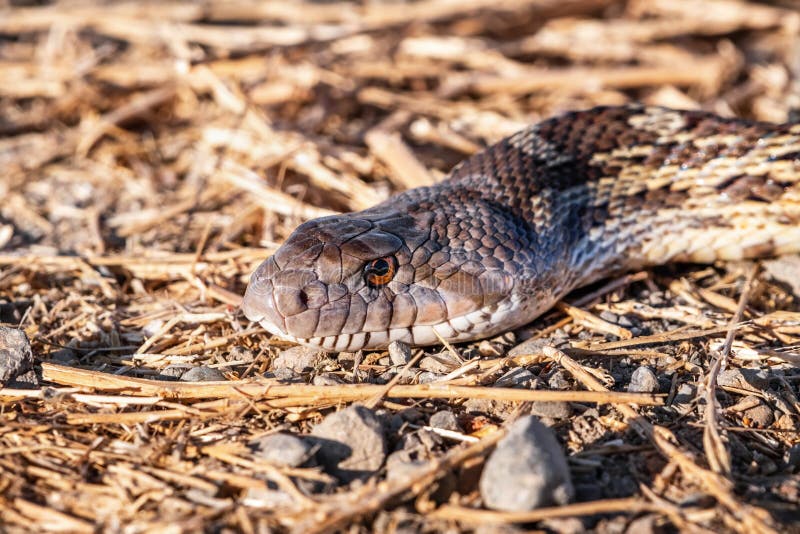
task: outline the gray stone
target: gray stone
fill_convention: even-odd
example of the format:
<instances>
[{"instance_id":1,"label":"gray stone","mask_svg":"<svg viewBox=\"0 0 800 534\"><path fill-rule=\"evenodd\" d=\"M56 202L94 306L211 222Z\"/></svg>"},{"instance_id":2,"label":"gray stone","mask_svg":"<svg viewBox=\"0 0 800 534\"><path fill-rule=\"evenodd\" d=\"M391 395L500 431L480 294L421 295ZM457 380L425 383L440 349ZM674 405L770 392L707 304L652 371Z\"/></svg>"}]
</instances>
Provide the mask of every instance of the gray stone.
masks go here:
<instances>
[{"instance_id":1,"label":"gray stone","mask_svg":"<svg viewBox=\"0 0 800 534\"><path fill-rule=\"evenodd\" d=\"M158 378L163 379L178 379L191 368L191 366L182 364L170 364L159 372Z\"/></svg>"},{"instance_id":2,"label":"gray stone","mask_svg":"<svg viewBox=\"0 0 800 534\"><path fill-rule=\"evenodd\" d=\"M425 371L416 376L417 381L419 384L423 384L435 382L441 379L445 375L438 374L433 372Z\"/></svg>"},{"instance_id":3,"label":"gray stone","mask_svg":"<svg viewBox=\"0 0 800 534\"><path fill-rule=\"evenodd\" d=\"M767 275L773 279L789 286L796 297L800 297L800 255L786 255L771 260L767 260L762 262L763 267Z\"/></svg>"},{"instance_id":4,"label":"gray stone","mask_svg":"<svg viewBox=\"0 0 800 534\"><path fill-rule=\"evenodd\" d=\"M223 373L217 369L206 366L198 366L190 369L181 375L180 380L183 381L195 382L210 381L225 381L226 379Z\"/></svg>"},{"instance_id":5,"label":"gray stone","mask_svg":"<svg viewBox=\"0 0 800 534\"><path fill-rule=\"evenodd\" d=\"M525 368L519 367L510 370L496 380L494 386L497 387L525 388L531 388L536 379L536 376Z\"/></svg>"},{"instance_id":6,"label":"gray stone","mask_svg":"<svg viewBox=\"0 0 800 534\"><path fill-rule=\"evenodd\" d=\"M447 410L443 410L435 413L429 418L429 426L457 432L461 432L462 430L454 413Z\"/></svg>"},{"instance_id":7,"label":"gray stone","mask_svg":"<svg viewBox=\"0 0 800 534\"><path fill-rule=\"evenodd\" d=\"M322 373L314 376L312 380L312 384L318 386L332 386L345 384L346 382L336 375L332 373Z\"/></svg>"},{"instance_id":8,"label":"gray stone","mask_svg":"<svg viewBox=\"0 0 800 534\"><path fill-rule=\"evenodd\" d=\"M467 399L462 406L467 413L485 415L494 415L499 409L499 401L495 401L490 399L482 399L476 398L474 399Z\"/></svg>"},{"instance_id":9,"label":"gray stone","mask_svg":"<svg viewBox=\"0 0 800 534\"><path fill-rule=\"evenodd\" d=\"M727 369L719 373L717 380L718 386L724 386L756 392L762 392L768 388L769 382L769 375L764 371L759 369L739 368L734 369Z\"/></svg>"},{"instance_id":10,"label":"gray stone","mask_svg":"<svg viewBox=\"0 0 800 534\"><path fill-rule=\"evenodd\" d=\"M454 366L445 358L441 356L428 356L421 359L419 363L419 368L426 371L439 374L446 374L453 370Z\"/></svg>"},{"instance_id":11,"label":"gray stone","mask_svg":"<svg viewBox=\"0 0 800 534\"><path fill-rule=\"evenodd\" d=\"M401 480L412 475L418 469L425 466L427 462L423 460L413 458L413 453L403 449L390 453L386 460L386 476L387 480Z\"/></svg>"},{"instance_id":12,"label":"gray stone","mask_svg":"<svg viewBox=\"0 0 800 534\"><path fill-rule=\"evenodd\" d=\"M411 360L412 354L411 348L405 343L394 341L389 344L388 350L390 359L393 365L398 366L404 366Z\"/></svg>"},{"instance_id":13,"label":"gray stone","mask_svg":"<svg viewBox=\"0 0 800 534\"><path fill-rule=\"evenodd\" d=\"M277 433L261 437L250 442L249 445L255 449L254 455L276 466L289 467L297 467L306 462L311 454L312 446L300 438L287 433Z\"/></svg>"},{"instance_id":14,"label":"gray stone","mask_svg":"<svg viewBox=\"0 0 800 534\"><path fill-rule=\"evenodd\" d=\"M548 380L548 384L551 389L560 390L567 390L571 389L571 385L569 381L565 377L563 372L559 370L555 372L550 376Z\"/></svg>"},{"instance_id":15,"label":"gray stone","mask_svg":"<svg viewBox=\"0 0 800 534\"><path fill-rule=\"evenodd\" d=\"M619 320L619 316L609 310L605 310L600 313L599 318L610 323L616 324Z\"/></svg>"},{"instance_id":16,"label":"gray stone","mask_svg":"<svg viewBox=\"0 0 800 534\"><path fill-rule=\"evenodd\" d=\"M530 414L540 417L554 419L568 419L572 414L572 408L570 404L566 402L558 401L549 402L547 401L532 401L530 407Z\"/></svg>"},{"instance_id":17,"label":"gray stone","mask_svg":"<svg viewBox=\"0 0 800 534\"><path fill-rule=\"evenodd\" d=\"M508 356L513 357L532 354L542 354L542 349L547 346L553 346L553 340L548 338L538 338L527 340L512 348L508 352Z\"/></svg>"},{"instance_id":18,"label":"gray stone","mask_svg":"<svg viewBox=\"0 0 800 534\"><path fill-rule=\"evenodd\" d=\"M318 349L302 346L296 346L284 350L277 356L273 362L273 366L274 370L283 369L288 369L296 373L300 373L313 370L323 355Z\"/></svg>"},{"instance_id":19,"label":"gray stone","mask_svg":"<svg viewBox=\"0 0 800 534\"><path fill-rule=\"evenodd\" d=\"M274 370L273 377L283 383L304 383L302 376L297 373L291 369L282 367Z\"/></svg>"},{"instance_id":20,"label":"gray stone","mask_svg":"<svg viewBox=\"0 0 800 534\"><path fill-rule=\"evenodd\" d=\"M326 471L344 482L367 478L381 467L386 455L386 445L383 428L380 419L368 408L355 404L327 416L313 428L307 439L319 447L316 455Z\"/></svg>"},{"instance_id":21,"label":"gray stone","mask_svg":"<svg viewBox=\"0 0 800 534\"><path fill-rule=\"evenodd\" d=\"M499 443L486 462L481 477L479 486L484 505L491 509L506 511L525 511L551 505L563 505L569 502L574 492L566 459L560 445L553 432L533 416L527 416L515 422L511 427L508 433Z\"/></svg>"},{"instance_id":22,"label":"gray stone","mask_svg":"<svg viewBox=\"0 0 800 534\"><path fill-rule=\"evenodd\" d=\"M657 377L653 370L647 366L639 366L632 374L628 388L629 392L650 393L657 391L659 386Z\"/></svg>"},{"instance_id":23,"label":"gray stone","mask_svg":"<svg viewBox=\"0 0 800 534\"><path fill-rule=\"evenodd\" d=\"M19 376L24 374L33 368L33 354L27 336L22 330L5 327L0 327L0 385L4 385Z\"/></svg>"}]
</instances>

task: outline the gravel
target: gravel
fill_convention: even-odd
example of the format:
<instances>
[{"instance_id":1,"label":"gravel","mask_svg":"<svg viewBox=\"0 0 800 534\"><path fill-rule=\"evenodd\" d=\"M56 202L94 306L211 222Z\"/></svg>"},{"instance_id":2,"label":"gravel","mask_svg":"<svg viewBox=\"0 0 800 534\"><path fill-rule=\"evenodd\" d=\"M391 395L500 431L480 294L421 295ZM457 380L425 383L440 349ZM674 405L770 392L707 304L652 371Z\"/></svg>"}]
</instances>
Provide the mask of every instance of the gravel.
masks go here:
<instances>
[{"instance_id":1,"label":"gravel","mask_svg":"<svg viewBox=\"0 0 800 534\"><path fill-rule=\"evenodd\" d=\"M273 370L287 369L296 373L300 373L313 370L318 362L324 354L318 350L313 348L302 346L295 346L284 350L274 359L273 366Z\"/></svg>"},{"instance_id":2,"label":"gravel","mask_svg":"<svg viewBox=\"0 0 800 534\"><path fill-rule=\"evenodd\" d=\"M566 459L559 443L552 431L533 416L527 416L515 422L511 427L508 434L502 439L489 457L484 467L479 484L481 496L486 507L496 510L509 511L525 511L551 505L563 505L569 502L574 492Z\"/></svg>"},{"instance_id":3,"label":"gravel","mask_svg":"<svg viewBox=\"0 0 800 534\"><path fill-rule=\"evenodd\" d=\"M653 370L646 366L639 366L632 374L628 388L628 392L649 393L657 391L659 386L657 377Z\"/></svg>"},{"instance_id":4,"label":"gravel","mask_svg":"<svg viewBox=\"0 0 800 534\"><path fill-rule=\"evenodd\" d=\"M307 461L311 455L312 446L300 438L290 434L281 433L277 433L261 437L250 442L250 446L254 449L254 455L274 465L284 467L298 467Z\"/></svg>"},{"instance_id":5,"label":"gravel","mask_svg":"<svg viewBox=\"0 0 800 534\"><path fill-rule=\"evenodd\" d=\"M314 427L307 439L313 444L319 447L316 456L327 472L344 482L367 478L381 467L386 456L386 444L383 427L380 419L369 409L361 405L354 404L340 411L330 414Z\"/></svg>"},{"instance_id":6,"label":"gravel","mask_svg":"<svg viewBox=\"0 0 800 534\"><path fill-rule=\"evenodd\" d=\"M533 401L531 404L530 413L533 415L544 418L557 419L565 419L570 417L573 412L572 408L568 402L556 401L551 402L545 401Z\"/></svg>"},{"instance_id":7,"label":"gravel","mask_svg":"<svg viewBox=\"0 0 800 534\"><path fill-rule=\"evenodd\" d=\"M398 341L394 341L389 344L388 350L390 359L393 365L398 366L404 366L411 360L412 356L411 348L406 344Z\"/></svg>"},{"instance_id":8,"label":"gravel","mask_svg":"<svg viewBox=\"0 0 800 534\"><path fill-rule=\"evenodd\" d=\"M536 376L528 370L524 368L514 368L504 374L496 380L494 386L497 387L522 388L531 388L536 380Z\"/></svg>"},{"instance_id":9,"label":"gravel","mask_svg":"<svg viewBox=\"0 0 800 534\"><path fill-rule=\"evenodd\" d=\"M183 381L197 382L208 381L225 381L226 379L223 373L217 369L206 366L198 366L190 369L181 375L180 380Z\"/></svg>"},{"instance_id":10,"label":"gravel","mask_svg":"<svg viewBox=\"0 0 800 534\"><path fill-rule=\"evenodd\" d=\"M456 415L452 412L447 410L443 410L435 413L429 418L429 426L447 430L461 432L462 430L459 424Z\"/></svg>"}]
</instances>

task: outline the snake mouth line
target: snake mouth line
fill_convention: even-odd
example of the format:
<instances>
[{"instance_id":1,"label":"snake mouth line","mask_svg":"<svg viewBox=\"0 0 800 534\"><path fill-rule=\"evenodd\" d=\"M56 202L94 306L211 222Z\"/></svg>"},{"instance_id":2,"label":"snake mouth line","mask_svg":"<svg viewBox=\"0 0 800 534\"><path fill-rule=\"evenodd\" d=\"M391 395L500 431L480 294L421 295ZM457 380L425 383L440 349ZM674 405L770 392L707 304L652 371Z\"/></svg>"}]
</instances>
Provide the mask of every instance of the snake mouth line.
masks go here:
<instances>
[{"instance_id":1,"label":"snake mouth line","mask_svg":"<svg viewBox=\"0 0 800 534\"><path fill-rule=\"evenodd\" d=\"M440 343L442 338L458 342L460 337L470 334L457 332L449 322L438 324L388 329L383 331L363 332L330 336L303 338L294 337L282 331L275 325L263 319L259 324L270 333L282 339L303 345L336 352L384 348L393 341L399 341L418 346ZM452 334L456 334L455 339Z\"/></svg>"},{"instance_id":2,"label":"snake mouth line","mask_svg":"<svg viewBox=\"0 0 800 534\"><path fill-rule=\"evenodd\" d=\"M502 324L504 318L513 307L507 306L496 306L491 309L481 309L440 323L428 325L413 325L408 327L390 328L383 330L358 332L354 333L304 338L291 335L264 316L247 316L250 320L258 323L271 334L284 340L319 349L334 352L380 349L386 348L392 341L399 341L415 346L427 346L439 344L444 340L451 342L469 341L486 336L487 330Z\"/></svg>"}]
</instances>

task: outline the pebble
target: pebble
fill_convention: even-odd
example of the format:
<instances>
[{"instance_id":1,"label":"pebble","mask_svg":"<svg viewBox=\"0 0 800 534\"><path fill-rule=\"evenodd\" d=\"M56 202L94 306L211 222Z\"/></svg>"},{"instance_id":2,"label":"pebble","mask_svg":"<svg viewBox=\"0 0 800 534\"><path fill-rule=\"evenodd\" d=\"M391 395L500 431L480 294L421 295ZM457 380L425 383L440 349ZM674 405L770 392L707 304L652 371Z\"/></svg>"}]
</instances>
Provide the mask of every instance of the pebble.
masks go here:
<instances>
[{"instance_id":1,"label":"pebble","mask_svg":"<svg viewBox=\"0 0 800 534\"><path fill-rule=\"evenodd\" d=\"M499 408L499 401L495 401L490 399L467 399L462 405L465 412L470 414L485 415L495 415Z\"/></svg>"},{"instance_id":2,"label":"pebble","mask_svg":"<svg viewBox=\"0 0 800 534\"><path fill-rule=\"evenodd\" d=\"M448 410L444 410L434 413L429 420L429 426L457 432L461 432L462 430L454 413Z\"/></svg>"},{"instance_id":3,"label":"pebble","mask_svg":"<svg viewBox=\"0 0 800 534\"><path fill-rule=\"evenodd\" d=\"M750 391L761 392L767 389L769 384L769 377L767 373L759 369L738 368L736 369L727 369L720 372L717 378L717 385L722 386L733 387Z\"/></svg>"},{"instance_id":4,"label":"pebble","mask_svg":"<svg viewBox=\"0 0 800 534\"><path fill-rule=\"evenodd\" d=\"M23 330L5 327L0 327L0 385L4 385L11 381L17 377L26 373L33 367L33 354L27 337Z\"/></svg>"},{"instance_id":5,"label":"pebble","mask_svg":"<svg viewBox=\"0 0 800 534\"><path fill-rule=\"evenodd\" d=\"M531 388L536 380L536 376L528 370L522 367L518 367L510 370L496 380L494 384L495 387L526 388Z\"/></svg>"},{"instance_id":6,"label":"pebble","mask_svg":"<svg viewBox=\"0 0 800 534\"><path fill-rule=\"evenodd\" d=\"M273 360L273 370L284 369L288 369L296 373L300 373L313 370L320 359L322 354L318 349L302 346L295 346L284 350Z\"/></svg>"},{"instance_id":7,"label":"pebble","mask_svg":"<svg viewBox=\"0 0 800 534\"><path fill-rule=\"evenodd\" d=\"M533 416L528 416L516 421L488 458L483 470L479 485L484 505L490 509L506 511L523 511L532 510L543 506L568 504L574 492L566 459L559 443L552 431Z\"/></svg>"},{"instance_id":8,"label":"pebble","mask_svg":"<svg viewBox=\"0 0 800 534\"><path fill-rule=\"evenodd\" d=\"M312 384L316 386L332 386L345 384L346 382L336 375L332 373L322 373L314 376L312 380Z\"/></svg>"},{"instance_id":9,"label":"pebble","mask_svg":"<svg viewBox=\"0 0 800 534\"><path fill-rule=\"evenodd\" d=\"M270 377L274 378L283 383L287 384L296 383L303 383L304 381L301 375L297 373L291 369L287 368L276 368Z\"/></svg>"},{"instance_id":10,"label":"pebble","mask_svg":"<svg viewBox=\"0 0 800 534\"><path fill-rule=\"evenodd\" d=\"M423 384L435 382L441 379L444 375L432 372L426 371L416 376L417 381L419 384Z\"/></svg>"},{"instance_id":11,"label":"pebble","mask_svg":"<svg viewBox=\"0 0 800 534\"><path fill-rule=\"evenodd\" d=\"M206 366L198 366L190 369L181 375L180 380L183 381L195 382L210 381L223 381L227 380L222 372L217 369Z\"/></svg>"},{"instance_id":12,"label":"pebble","mask_svg":"<svg viewBox=\"0 0 800 534\"><path fill-rule=\"evenodd\" d=\"M568 402L556 401L551 402L547 401L532 401L530 407L530 414L540 417L554 419L566 419L570 417L573 411L571 406Z\"/></svg>"},{"instance_id":13,"label":"pebble","mask_svg":"<svg viewBox=\"0 0 800 534\"><path fill-rule=\"evenodd\" d=\"M531 354L541 354L544 347L554 345L553 339L543 338L537 338L535 339L531 339L523 342L509 350L508 356L512 357Z\"/></svg>"},{"instance_id":14,"label":"pebble","mask_svg":"<svg viewBox=\"0 0 800 534\"><path fill-rule=\"evenodd\" d=\"M316 456L327 472L344 482L350 482L357 479L365 479L380 468L386 456L386 442L381 421L371 410L361 405L355 404L329 415L313 428L308 438L311 443L319 446Z\"/></svg>"},{"instance_id":15,"label":"pebble","mask_svg":"<svg viewBox=\"0 0 800 534\"><path fill-rule=\"evenodd\" d=\"M414 459L409 451L405 450L399 450L390 454L386 460L386 480L401 480L411 475L418 469L426 465L426 461Z\"/></svg>"},{"instance_id":16,"label":"pebble","mask_svg":"<svg viewBox=\"0 0 800 534\"><path fill-rule=\"evenodd\" d=\"M640 366L632 373L628 389L629 392L650 393L657 391L659 386L658 379L656 375L650 367L646 366Z\"/></svg>"},{"instance_id":17,"label":"pebble","mask_svg":"<svg viewBox=\"0 0 800 534\"><path fill-rule=\"evenodd\" d=\"M418 365L420 369L433 373L442 374L447 374L455 368L454 365L444 360L444 358L440 356L435 357L431 356L428 356L421 359Z\"/></svg>"},{"instance_id":18,"label":"pebble","mask_svg":"<svg viewBox=\"0 0 800 534\"><path fill-rule=\"evenodd\" d=\"M548 384L551 389L560 390L567 390L571 389L571 384L567 379L562 371L556 371L550 376L548 380Z\"/></svg>"},{"instance_id":19,"label":"pebble","mask_svg":"<svg viewBox=\"0 0 800 534\"><path fill-rule=\"evenodd\" d=\"M600 313L599 318L607 322L616 324L619 320L619 316L616 314L608 310L605 310Z\"/></svg>"},{"instance_id":20,"label":"pebble","mask_svg":"<svg viewBox=\"0 0 800 534\"><path fill-rule=\"evenodd\" d=\"M192 367L187 365L181 364L170 364L159 372L158 379L178 379Z\"/></svg>"},{"instance_id":21,"label":"pebble","mask_svg":"<svg viewBox=\"0 0 800 534\"><path fill-rule=\"evenodd\" d=\"M393 365L398 366L404 366L411 360L412 356L411 348L405 343L394 341L389 344L388 350L390 359Z\"/></svg>"},{"instance_id":22,"label":"pebble","mask_svg":"<svg viewBox=\"0 0 800 534\"><path fill-rule=\"evenodd\" d=\"M288 467L298 467L307 461L311 454L312 446L301 439L290 434L282 433L274 433L251 441L249 445L255 449L254 455L262 459L275 466Z\"/></svg>"}]
</instances>

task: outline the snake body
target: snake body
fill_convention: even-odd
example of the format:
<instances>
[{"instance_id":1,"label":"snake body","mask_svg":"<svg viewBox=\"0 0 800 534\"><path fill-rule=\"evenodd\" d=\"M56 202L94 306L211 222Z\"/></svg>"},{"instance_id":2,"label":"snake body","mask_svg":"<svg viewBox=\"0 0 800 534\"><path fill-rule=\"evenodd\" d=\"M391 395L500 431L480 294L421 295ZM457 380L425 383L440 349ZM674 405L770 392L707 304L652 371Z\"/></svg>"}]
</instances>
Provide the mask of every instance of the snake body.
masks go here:
<instances>
[{"instance_id":1,"label":"snake body","mask_svg":"<svg viewBox=\"0 0 800 534\"><path fill-rule=\"evenodd\" d=\"M282 246L253 273L242 305L246 316L279 337L332 351L382 348L395 339L418 346L488 337L530 322L574 288L620 272L674 261L703 263L800 251L800 124L773 124L718 117L712 113L630 105L571 112L536 124L463 161L440 183L403 192L366 211L320 218L301 224Z\"/></svg>"}]
</instances>

